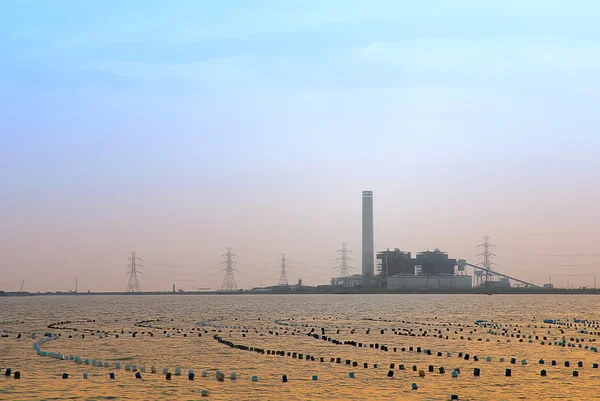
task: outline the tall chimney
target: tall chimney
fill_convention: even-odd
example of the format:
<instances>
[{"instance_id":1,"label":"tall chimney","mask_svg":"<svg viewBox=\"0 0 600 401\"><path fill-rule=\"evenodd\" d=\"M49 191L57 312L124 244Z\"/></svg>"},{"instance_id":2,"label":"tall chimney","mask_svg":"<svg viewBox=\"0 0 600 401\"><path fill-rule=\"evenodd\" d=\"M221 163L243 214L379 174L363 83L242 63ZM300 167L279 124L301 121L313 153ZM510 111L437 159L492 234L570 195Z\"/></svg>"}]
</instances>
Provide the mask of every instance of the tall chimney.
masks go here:
<instances>
[{"instance_id":1,"label":"tall chimney","mask_svg":"<svg viewBox=\"0 0 600 401\"><path fill-rule=\"evenodd\" d=\"M373 218L373 191L363 191L362 194L362 269L363 285L367 287L371 286L374 273L374 241Z\"/></svg>"}]
</instances>

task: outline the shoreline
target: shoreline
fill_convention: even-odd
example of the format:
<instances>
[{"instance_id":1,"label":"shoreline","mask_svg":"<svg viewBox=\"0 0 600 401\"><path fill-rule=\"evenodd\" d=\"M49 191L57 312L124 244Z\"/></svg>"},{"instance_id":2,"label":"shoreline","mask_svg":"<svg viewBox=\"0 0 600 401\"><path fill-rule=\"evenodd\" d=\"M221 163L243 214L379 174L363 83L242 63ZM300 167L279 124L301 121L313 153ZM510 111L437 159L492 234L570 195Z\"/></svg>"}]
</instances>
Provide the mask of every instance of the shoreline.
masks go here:
<instances>
[{"instance_id":1,"label":"shoreline","mask_svg":"<svg viewBox=\"0 0 600 401\"><path fill-rule=\"evenodd\" d=\"M95 295L110 296L176 295L174 296L197 295L212 295L216 296L233 295L322 295L326 294L335 295L373 295L377 294L398 295L413 295L417 294L430 295L549 295L600 295L600 289L533 289L515 288L513 289L496 289L492 291L488 291L481 289L458 290L440 289L421 289L399 290L392 291L384 290L372 290L368 291L358 290L354 291L350 290L324 290L308 289L299 291L295 290L266 291L242 290L232 292L218 291L162 292L151 291L153 292L134 293L105 291L91 292L32 293L24 292L7 292L0 294L0 298L5 297L55 296L91 296Z\"/></svg>"}]
</instances>

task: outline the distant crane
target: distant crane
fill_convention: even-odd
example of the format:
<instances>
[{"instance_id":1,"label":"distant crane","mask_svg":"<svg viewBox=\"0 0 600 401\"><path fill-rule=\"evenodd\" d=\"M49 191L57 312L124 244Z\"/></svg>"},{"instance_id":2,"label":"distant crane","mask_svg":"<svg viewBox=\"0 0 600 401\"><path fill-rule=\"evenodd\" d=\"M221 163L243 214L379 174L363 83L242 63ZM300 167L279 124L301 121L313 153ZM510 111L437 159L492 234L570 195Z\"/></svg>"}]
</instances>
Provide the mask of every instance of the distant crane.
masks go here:
<instances>
[{"instance_id":1,"label":"distant crane","mask_svg":"<svg viewBox=\"0 0 600 401\"><path fill-rule=\"evenodd\" d=\"M24 284L25 280L23 280L19 291L21 293L23 292Z\"/></svg>"}]
</instances>

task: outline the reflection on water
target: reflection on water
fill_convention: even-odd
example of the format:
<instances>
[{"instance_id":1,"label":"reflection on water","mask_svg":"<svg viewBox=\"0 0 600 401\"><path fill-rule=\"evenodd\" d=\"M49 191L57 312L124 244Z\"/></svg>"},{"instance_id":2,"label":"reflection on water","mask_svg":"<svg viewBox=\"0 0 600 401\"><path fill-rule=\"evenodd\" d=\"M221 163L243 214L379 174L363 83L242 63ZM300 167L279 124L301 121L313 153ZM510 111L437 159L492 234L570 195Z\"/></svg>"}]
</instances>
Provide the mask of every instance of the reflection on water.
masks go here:
<instances>
[{"instance_id":1,"label":"reflection on water","mask_svg":"<svg viewBox=\"0 0 600 401\"><path fill-rule=\"evenodd\" d=\"M595 296L364 295L286 295L164 296L67 296L0 298L0 329L10 336L0 339L0 400L60 400L65 399L98 400L114 399L151 400L199 399L204 388L210 392L208 399L222 400L239 399L290 400L373 399L449 400L451 394L458 394L461 400L511 400L594 399L600 371L592 366L600 360L595 350L600 330L595 322L574 323L574 319L600 320L599 298ZM62 334L61 338L43 345L42 350L110 362L111 368L99 367L38 356L32 348L31 331L38 332L37 339L47 331ZM140 380L135 380L134 373L123 369L126 363L147 367ZM6 367L21 371L21 380L8 379L3 375ZM164 366L172 373L179 366L183 374L167 381L162 373ZM217 368L227 374L223 383L214 379ZM413 364L427 373L422 379L412 368ZM393 379L386 377L391 363L395 363ZM187 369L195 370L195 381L188 381ZM488 321L488 328L473 323L479 319ZM52 323L71 321L55 326L65 329L47 328ZM457 367L461 373L454 379L450 373ZM481 377L474 377L472 370L481 368ZM418 347L432 351L432 355L416 351ZM543 319L558 319L557 324L544 323ZM505 377L505 368L512 368L512 377ZM99 338L98 332L110 332L107 338ZM158 374L149 373L152 365L157 366ZM540 369L547 369L547 377L540 377ZM60 379L63 372L69 372L68 380ZM237 380L229 379L230 372L236 372ZM109 372L115 372L116 380L109 380ZM411 390L411 383L418 383L418 390ZM322 340L323 335L340 343ZM203 370L209 371L208 377L200 377ZM153 320L137 327L133 323ZM88 381L82 378L85 371L90 375ZM117 361L121 361L121 369L114 369ZM226 343L214 340L215 333ZM445 367L445 374L439 374L439 367ZM290 379L282 384L283 373ZM227 346L229 342L245 349ZM262 354L249 348L264 349ZM340 357L341 363L329 361Z\"/></svg>"}]
</instances>

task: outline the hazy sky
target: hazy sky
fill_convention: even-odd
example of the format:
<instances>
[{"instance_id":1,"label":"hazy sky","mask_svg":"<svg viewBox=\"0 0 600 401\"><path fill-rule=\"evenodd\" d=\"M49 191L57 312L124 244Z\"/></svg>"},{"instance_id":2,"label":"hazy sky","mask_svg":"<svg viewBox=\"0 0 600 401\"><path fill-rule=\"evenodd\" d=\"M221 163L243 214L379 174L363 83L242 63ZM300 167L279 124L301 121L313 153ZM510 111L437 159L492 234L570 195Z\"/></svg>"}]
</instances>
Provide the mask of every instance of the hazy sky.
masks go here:
<instances>
[{"instance_id":1,"label":"hazy sky","mask_svg":"<svg viewBox=\"0 0 600 401\"><path fill-rule=\"evenodd\" d=\"M143 260L142 289L221 287L220 256L229 245L238 256L237 282L243 288L277 283L280 252L289 258L288 278L312 285L328 282L335 273L335 250L345 241L353 251L355 272L360 272L361 190L374 190L376 250L398 247L414 252L438 247L456 257L477 263L477 246L487 234L497 246L499 270L541 284L554 274L600 274L600 4L596 1L529 0L317 1L243 0L235 1L50 1L4 0L0 7L0 289L17 290L24 279L26 291L69 290L79 276L79 290L126 290L127 257L135 250ZM591 285L592 277L553 277L554 284Z\"/></svg>"}]
</instances>

